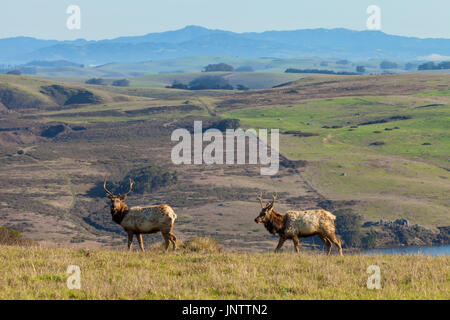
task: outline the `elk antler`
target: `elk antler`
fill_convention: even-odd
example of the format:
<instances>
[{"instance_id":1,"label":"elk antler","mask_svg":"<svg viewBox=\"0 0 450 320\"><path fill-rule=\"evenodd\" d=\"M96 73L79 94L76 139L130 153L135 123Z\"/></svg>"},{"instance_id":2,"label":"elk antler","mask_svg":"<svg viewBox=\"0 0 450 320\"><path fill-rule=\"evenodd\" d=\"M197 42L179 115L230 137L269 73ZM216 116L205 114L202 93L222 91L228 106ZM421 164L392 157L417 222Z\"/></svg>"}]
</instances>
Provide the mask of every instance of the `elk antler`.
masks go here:
<instances>
[{"instance_id":1,"label":"elk antler","mask_svg":"<svg viewBox=\"0 0 450 320\"><path fill-rule=\"evenodd\" d=\"M264 208L262 196L262 192L258 195L257 196L257 200L259 200L261 207Z\"/></svg>"},{"instance_id":2,"label":"elk antler","mask_svg":"<svg viewBox=\"0 0 450 320\"><path fill-rule=\"evenodd\" d=\"M134 183L132 181L130 177L129 180L130 184L129 191L124 194L120 195L121 200L122 199L125 199L128 194L132 191L132 187Z\"/></svg>"},{"instance_id":3,"label":"elk antler","mask_svg":"<svg viewBox=\"0 0 450 320\"><path fill-rule=\"evenodd\" d=\"M277 198L278 194L277 192L276 192L272 195L273 199L270 205L272 207L274 204Z\"/></svg>"},{"instance_id":4,"label":"elk antler","mask_svg":"<svg viewBox=\"0 0 450 320\"><path fill-rule=\"evenodd\" d=\"M114 196L114 194L107 189L106 186L106 177L104 180L104 187L103 185L105 192L106 190L107 195L110 196Z\"/></svg>"}]
</instances>

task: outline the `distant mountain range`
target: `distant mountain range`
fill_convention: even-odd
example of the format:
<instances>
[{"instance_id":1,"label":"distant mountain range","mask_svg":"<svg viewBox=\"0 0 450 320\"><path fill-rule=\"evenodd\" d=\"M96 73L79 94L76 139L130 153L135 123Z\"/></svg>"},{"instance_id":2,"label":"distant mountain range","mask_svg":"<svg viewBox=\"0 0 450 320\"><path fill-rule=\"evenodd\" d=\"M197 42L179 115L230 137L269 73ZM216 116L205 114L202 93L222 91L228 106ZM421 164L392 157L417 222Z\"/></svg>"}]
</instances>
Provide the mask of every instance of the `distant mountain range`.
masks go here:
<instances>
[{"instance_id":1,"label":"distant mountain range","mask_svg":"<svg viewBox=\"0 0 450 320\"><path fill-rule=\"evenodd\" d=\"M109 40L89 41L83 39L72 41L42 40L28 37L20 37L0 39L0 63L7 64L23 63L35 60L67 60L88 65L96 65L114 62L124 62L145 61L203 55L237 56L243 58L257 58L261 57L288 58L311 56L357 60L365 60L373 58L382 58L400 60L416 60L421 57L433 55L450 56L450 39L424 39L391 35L378 31L354 31L346 29L311 29L287 31L276 31L237 33L220 30L213 30L197 26L188 26L178 30L159 33L151 33L141 36L121 37Z\"/></svg>"}]
</instances>

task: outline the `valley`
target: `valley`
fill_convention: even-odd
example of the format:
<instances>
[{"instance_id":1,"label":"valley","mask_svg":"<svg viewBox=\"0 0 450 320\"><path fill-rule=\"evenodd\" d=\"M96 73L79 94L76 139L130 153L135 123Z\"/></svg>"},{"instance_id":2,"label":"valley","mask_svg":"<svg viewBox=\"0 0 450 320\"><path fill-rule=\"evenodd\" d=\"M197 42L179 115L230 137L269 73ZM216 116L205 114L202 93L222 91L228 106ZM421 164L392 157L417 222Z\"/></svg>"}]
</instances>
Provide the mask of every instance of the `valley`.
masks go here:
<instances>
[{"instance_id":1,"label":"valley","mask_svg":"<svg viewBox=\"0 0 450 320\"><path fill-rule=\"evenodd\" d=\"M323 208L333 211L348 210L362 216L362 222L407 219L410 227L399 231L408 236L392 239L392 233L381 225L363 228L365 233L377 233L376 247L446 243L448 235L449 217L450 96L449 92L450 76L427 74L343 76L306 74L289 80L287 84L273 88L246 90L180 90L153 86L153 81L161 81L162 75L140 76L132 79L130 87L90 85L68 79L62 81L32 76L0 75L0 157L2 165L0 172L0 224L19 231L26 237L50 247L101 248L125 248L126 238L122 230L111 221L107 199L94 192L97 184L107 177L109 181L120 181L131 169L158 166L177 174L177 183L142 194L131 194L127 200L130 205L169 203L178 215L174 230L182 241L197 236L216 238L224 248L247 251L268 251L275 247L277 240L253 221L259 212L256 194L262 190L267 198L276 190L280 195L276 210ZM171 133L178 128L191 128L195 119L211 124L223 119L238 119L242 128L280 129L280 152L282 156L279 173L273 176L260 176L258 165L174 165L171 161ZM264 73L232 74L232 78L246 76L248 82L260 83L268 80ZM302 246L324 250L319 239L302 240ZM148 244L161 241L160 234L143 237ZM284 250L293 250L290 243ZM168 83L173 79L164 75ZM416 224L425 229L414 229Z\"/></svg>"}]
</instances>

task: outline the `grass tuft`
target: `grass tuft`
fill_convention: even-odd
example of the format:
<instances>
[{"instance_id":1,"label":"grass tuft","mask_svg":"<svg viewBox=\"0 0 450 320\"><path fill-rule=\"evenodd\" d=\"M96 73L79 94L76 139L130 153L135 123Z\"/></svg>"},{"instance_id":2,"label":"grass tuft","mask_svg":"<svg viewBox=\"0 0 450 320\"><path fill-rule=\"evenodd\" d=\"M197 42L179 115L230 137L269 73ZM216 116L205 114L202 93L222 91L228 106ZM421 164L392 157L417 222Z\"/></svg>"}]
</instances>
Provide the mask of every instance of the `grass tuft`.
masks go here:
<instances>
[{"instance_id":1,"label":"grass tuft","mask_svg":"<svg viewBox=\"0 0 450 320\"><path fill-rule=\"evenodd\" d=\"M20 233L18 231L1 226L0 227L0 245L15 245L28 246L35 245L37 244L33 241L22 237Z\"/></svg>"},{"instance_id":2,"label":"grass tuft","mask_svg":"<svg viewBox=\"0 0 450 320\"><path fill-rule=\"evenodd\" d=\"M221 249L218 245L217 241L213 239L205 237L194 237L194 238L187 240L184 244L183 242L182 247L185 251L190 252L217 252L221 251Z\"/></svg>"}]
</instances>

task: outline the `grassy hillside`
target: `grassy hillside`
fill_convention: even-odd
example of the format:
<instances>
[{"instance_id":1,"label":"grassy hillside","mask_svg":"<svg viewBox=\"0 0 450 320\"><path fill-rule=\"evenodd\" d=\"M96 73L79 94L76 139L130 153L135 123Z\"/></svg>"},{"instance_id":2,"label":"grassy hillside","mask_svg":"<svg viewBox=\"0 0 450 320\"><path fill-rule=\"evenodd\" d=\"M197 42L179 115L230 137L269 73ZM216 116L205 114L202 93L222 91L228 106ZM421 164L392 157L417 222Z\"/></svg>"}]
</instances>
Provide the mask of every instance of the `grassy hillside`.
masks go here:
<instances>
[{"instance_id":1,"label":"grassy hillside","mask_svg":"<svg viewBox=\"0 0 450 320\"><path fill-rule=\"evenodd\" d=\"M182 83L186 84L198 77L208 75L220 76L226 79L232 86L243 85L251 89L261 89L270 88L274 86L288 82L297 80L305 77L305 75L297 74L290 74L279 72L212 72L204 73L198 72L196 73L185 73L163 74L151 74L132 78L130 85L137 87L164 87L172 84L175 80Z\"/></svg>"},{"instance_id":2,"label":"grassy hillside","mask_svg":"<svg viewBox=\"0 0 450 320\"><path fill-rule=\"evenodd\" d=\"M414 61L410 62L389 60L398 64L395 68L387 69L380 69L380 63L386 59L377 59L348 61L343 59L311 57L291 58L272 58L268 57L254 58L244 58L232 56L204 55L192 56L167 59L158 59L149 61L129 62L114 62L96 66L77 66L77 64L65 65L61 65L57 63L53 66L49 63L45 65L32 66L35 75L49 77L92 77L113 78L134 77L149 74L184 73L192 73L201 72L202 69L209 64L225 63L231 65L236 69L242 67L250 67L254 70L260 72L269 72L280 73L289 68L302 69L312 69L331 70L337 72L356 72L356 66L364 66L366 74L389 72L394 73L417 72L417 68L420 62ZM425 73L448 73L450 70L428 70L426 71L419 71Z\"/></svg>"},{"instance_id":3,"label":"grassy hillside","mask_svg":"<svg viewBox=\"0 0 450 320\"><path fill-rule=\"evenodd\" d=\"M72 104L74 105L83 104L98 104L104 102L128 101L128 98L114 93L104 91L97 87L81 85L72 83L70 84L64 84L49 80L45 80L37 77L10 75L0 74L0 102L9 109L22 109L35 108L42 109L59 107Z\"/></svg>"},{"instance_id":4,"label":"grassy hillside","mask_svg":"<svg viewBox=\"0 0 450 320\"><path fill-rule=\"evenodd\" d=\"M221 240L224 247L241 248L250 251L264 251L276 245L276 240L253 221L260 209L254 195L261 190L268 196L275 191L280 192L278 210L321 207L329 210L350 209L363 216L363 222L384 219L409 219L409 230L396 230L381 226L363 228L365 233L378 232L375 247L386 246L440 244L447 243L446 229L437 229L448 225L450 180L448 160L450 138L447 126L449 119L449 75L308 76L283 87L260 90L237 91L221 90L195 91L145 87L129 87L95 86L57 82L34 77L1 75L0 85L16 87L49 103L42 107L7 110L2 114L0 136L0 157L4 170L0 170L0 223L20 231L28 238L42 242L50 241L77 247L108 247L122 244L124 237L119 227L112 222L107 207L107 199L93 196L90 190L107 176L110 181L119 181L131 170L157 164L180 175L176 185L141 195L130 194L127 205L170 203L180 218L175 228L180 239L195 236L213 237ZM170 138L176 128L191 128L194 120L213 122L224 118L239 118L243 127L264 128L280 128L281 154L290 160L284 161L275 177L260 176L260 166L191 165L177 166L171 162L171 151L174 145ZM85 89L101 99L102 103L68 104L62 93L78 92ZM320 241L304 239L305 246L321 249ZM150 242L159 241L159 235L145 237ZM426 233L415 224L428 228ZM55 85L64 86L64 90L55 89Z\"/></svg>"},{"instance_id":5,"label":"grassy hillside","mask_svg":"<svg viewBox=\"0 0 450 320\"><path fill-rule=\"evenodd\" d=\"M350 97L312 99L280 105L251 106L221 113L224 117L240 119L242 125L251 128L280 128L280 151L290 159L299 159L308 161L309 165L305 168L304 177L322 194L329 198L343 200L356 200L360 203L355 207L359 212L372 219L388 218L393 219L401 217L423 224L448 224L450 187L448 183L449 178L448 157L450 153L450 136L448 128L450 121L450 102L447 89L419 91L411 95L391 95L386 91L384 96L369 95L361 95ZM314 134L306 136L295 132Z\"/></svg>"},{"instance_id":6,"label":"grassy hillside","mask_svg":"<svg viewBox=\"0 0 450 320\"><path fill-rule=\"evenodd\" d=\"M216 252L209 242L201 244L197 242L175 252L163 253L158 247L144 253L138 252L56 249L31 248L0 246L0 273L4 275L0 279L0 299L276 299L449 299L450 257L352 255L341 257L303 253L259 254ZM67 277L66 270L69 265L78 265L81 270L81 290L69 290L66 285ZM378 265L381 270L381 290L369 290L366 285L369 275L365 272L370 265Z\"/></svg>"},{"instance_id":7,"label":"grassy hillside","mask_svg":"<svg viewBox=\"0 0 450 320\"><path fill-rule=\"evenodd\" d=\"M176 81L186 84L198 77L208 75L220 76L224 78L234 87L238 85L243 85L250 89L265 89L289 82L301 79L308 75L302 74L298 74L279 72L265 72L261 71L257 72L211 72L205 73L199 72L177 73L153 73L137 76L128 76L131 88L164 88ZM70 83L84 84L90 77L71 77L69 73L66 76L48 77L48 80L65 82ZM106 85L111 85L112 82L121 76L117 76L112 79L103 78ZM101 85L96 88L102 89Z\"/></svg>"}]
</instances>

